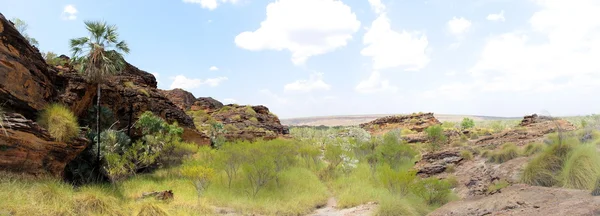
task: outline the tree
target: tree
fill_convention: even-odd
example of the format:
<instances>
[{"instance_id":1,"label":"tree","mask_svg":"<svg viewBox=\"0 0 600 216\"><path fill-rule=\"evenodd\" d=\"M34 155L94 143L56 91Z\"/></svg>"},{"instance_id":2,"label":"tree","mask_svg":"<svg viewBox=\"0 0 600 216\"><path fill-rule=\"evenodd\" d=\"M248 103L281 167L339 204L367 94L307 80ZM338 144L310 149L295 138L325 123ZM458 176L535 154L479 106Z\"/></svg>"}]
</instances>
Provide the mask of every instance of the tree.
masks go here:
<instances>
[{"instance_id":1,"label":"tree","mask_svg":"<svg viewBox=\"0 0 600 216\"><path fill-rule=\"evenodd\" d=\"M461 123L461 127L463 130L466 129L473 128L475 125L474 120L469 118L463 118L462 122Z\"/></svg>"},{"instance_id":2,"label":"tree","mask_svg":"<svg viewBox=\"0 0 600 216\"><path fill-rule=\"evenodd\" d=\"M15 27L20 34L32 45L37 47L39 45L38 41L34 38L30 37L26 32L28 28L28 24L26 23L22 20L18 18L13 18L11 21L13 22Z\"/></svg>"},{"instance_id":3,"label":"tree","mask_svg":"<svg viewBox=\"0 0 600 216\"><path fill-rule=\"evenodd\" d=\"M122 71L125 67L125 62L121 53L129 53L129 48L126 42L118 39L117 27L113 25L109 25L105 22L93 21L85 21L86 28L90 35L86 37L75 38L70 40L70 45L73 57L72 59L75 65L79 65L79 70L89 82L96 85L97 91L97 95L96 106L100 107L101 93L101 84L105 82L109 77ZM100 113L98 108L97 112L96 125L97 132L96 136L100 138ZM96 139L98 147L97 161L100 165L100 139Z\"/></svg>"}]
</instances>

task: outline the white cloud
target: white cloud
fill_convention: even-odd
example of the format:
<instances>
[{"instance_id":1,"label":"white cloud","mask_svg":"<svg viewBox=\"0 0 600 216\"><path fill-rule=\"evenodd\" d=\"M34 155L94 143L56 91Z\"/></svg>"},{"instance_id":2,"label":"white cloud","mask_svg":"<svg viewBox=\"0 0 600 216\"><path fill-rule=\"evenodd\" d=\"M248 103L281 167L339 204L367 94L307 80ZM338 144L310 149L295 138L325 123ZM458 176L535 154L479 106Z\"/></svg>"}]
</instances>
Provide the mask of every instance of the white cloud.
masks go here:
<instances>
[{"instance_id":1,"label":"white cloud","mask_svg":"<svg viewBox=\"0 0 600 216\"><path fill-rule=\"evenodd\" d=\"M499 11L501 12L497 14L489 14L486 18L487 20L494 21L501 21L501 22L505 21L504 12L504 10L501 10L503 11Z\"/></svg>"},{"instance_id":2,"label":"white cloud","mask_svg":"<svg viewBox=\"0 0 600 216\"><path fill-rule=\"evenodd\" d=\"M225 3L230 3L235 4L239 2L239 0L183 0L184 3L187 3L200 4L202 8L205 8L212 11L213 10L214 10L218 7L220 3L218 2Z\"/></svg>"},{"instance_id":3,"label":"white cloud","mask_svg":"<svg viewBox=\"0 0 600 216\"><path fill-rule=\"evenodd\" d=\"M454 76L458 73L456 71L452 70L447 72L444 74L447 76Z\"/></svg>"},{"instance_id":4,"label":"white cloud","mask_svg":"<svg viewBox=\"0 0 600 216\"><path fill-rule=\"evenodd\" d=\"M398 88L396 86L390 85L388 80L382 80L381 75L378 71L373 71L368 79L366 80L361 81L355 88L356 91L363 94L374 93L389 92L393 93L397 92Z\"/></svg>"},{"instance_id":5,"label":"white cloud","mask_svg":"<svg viewBox=\"0 0 600 216\"><path fill-rule=\"evenodd\" d=\"M227 98L223 99L223 102L226 104L232 104L237 102L237 100L230 98Z\"/></svg>"},{"instance_id":6,"label":"white cloud","mask_svg":"<svg viewBox=\"0 0 600 216\"><path fill-rule=\"evenodd\" d=\"M428 64L430 60L426 53L426 49L428 45L428 41L426 35L417 31L410 31L403 30L399 32L392 30L390 20L384 10L385 8L379 0L370 0L371 5L379 15L368 29L363 38L363 43L367 46L360 51L363 56L372 57L373 65L373 70L379 70L404 66L406 70L419 70L423 68Z\"/></svg>"},{"instance_id":7,"label":"white cloud","mask_svg":"<svg viewBox=\"0 0 600 216\"><path fill-rule=\"evenodd\" d=\"M279 104L285 104L289 102L288 99L282 97L274 93L267 89L263 89L258 92L266 96L272 100Z\"/></svg>"},{"instance_id":8,"label":"white cloud","mask_svg":"<svg viewBox=\"0 0 600 216\"><path fill-rule=\"evenodd\" d=\"M533 14L529 21L531 31L517 31L506 33L493 37L488 40L478 61L470 70L473 76L486 82L484 90L491 91L536 91L545 92L562 89L568 86L577 89L589 87L592 80L600 81L600 64L597 63L600 58L600 13L600 2L583 0L573 1L561 1L535 0L543 9ZM531 39L543 35L546 40Z\"/></svg>"},{"instance_id":9,"label":"white cloud","mask_svg":"<svg viewBox=\"0 0 600 216\"><path fill-rule=\"evenodd\" d=\"M386 8L386 6L380 1L382 0L368 0L368 1L375 13L379 14L384 12Z\"/></svg>"},{"instance_id":10,"label":"white cloud","mask_svg":"<svg viewBox=\"0 0 600 216\"><path fill-rule=\"evenodd\" d=\"M466 32L470 28L472 24L471 21L468 20L462 17L458 18L457 17L453 17L447 24L449 29L451 33L456 35L460 35Z\"/></svg>"},{"instance_id":11,"label":"white cloud","mask_svg":"<svg viewBox=\"0 0 600 216\"><path fill-rule=\"evenodd\" d=\"M211 87L215 87L217 86L222 82L228 80L228 78L226 77L221 77L205 79L206 80L198 79L188 78L182 75L177 75L179 76L174 77L174 80L170 87L171 87L171 89L177 88L186 89L192 89L197 88L204 85L207 85Z\"/></svg>"},{"instance_id":12,"label":"white cloud","mask_svg":"<svg viewBox=\"0 0 600 216\"><path fill-rule=\"evenodd\" d=\"M67 20L75 20L77 17L78 10L76 9L74 5L66 5L63 10L62 14L61 15L62 19Z\"/></svg>"},{"instance_id":13,"label":"white cloud","mask_svg":"<svg viewBox=\"0 0 600 216\"><path fill-rule=\"evenodd\" d=\"M346 46L354 33L358 31L361 23L357 20L356 15L352 12L350 7L337 0L280 0L268 4L266 8L266 19L261 24L260 28L254 31L249 31L243 32L236 36L235 41L236 45L241 48L254 51L267 50L289 50L292 54L292 60L294 64L302 64L310 57L334 51L335 49Z\"/></svg>"},{"instance_id":14,"label":"white cloud","mask_svg":"<svg viewBox=\"0 0 600 216\"><path fill-rule=\"evenodd\" d=\"M332 87L331 86L323 81L322 77L323 73L316 73L310 75L309 80L298 80L291 83L286 84L284 87L284 91L287 92L297 91L300 92L308 92L316 90L328 90Z\"/></svg>"},{"instance_id":15,"label":"white cloud","mask_svg":"<svg viewBox=\"0 0 600 216\"><path fill-rule=\"evenodd\" d=\"M472 97L473 90L477 84L472 84L468 85L463 83L452 83L450 84L444 84L433 90L426 91L419 96L421 97L431 99L456 100L464 100Z\"/></svg>"},{"instance_id":16,"label":"white cloud","mask_svg":"<svg viewBox=\"0 0 600 216\"><path fill-rule=\"evenodd\" d=\"M219 70L219 68L215 66L212 66L208 69L211 71L215 71Z\"/></svg>"}]
</instances>

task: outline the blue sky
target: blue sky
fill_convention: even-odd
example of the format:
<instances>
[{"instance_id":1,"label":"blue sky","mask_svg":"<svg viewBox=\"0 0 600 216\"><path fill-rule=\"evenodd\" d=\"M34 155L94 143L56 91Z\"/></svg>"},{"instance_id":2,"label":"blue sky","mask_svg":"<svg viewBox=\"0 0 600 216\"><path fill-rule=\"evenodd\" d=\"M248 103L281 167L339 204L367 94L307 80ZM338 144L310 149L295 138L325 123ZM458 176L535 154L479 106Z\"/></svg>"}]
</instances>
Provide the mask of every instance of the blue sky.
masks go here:
<instances>
[{"instance_id":1,"label":"blue sky","mask_svg":"<svg viewBox=\"0 0 600 216\"><path fill-rule=\"evenodd\" d=\"M184 88L199 97L210 96L226 103L264 104L282 118L309 116L425 112L503 116L516 116L545 111L553 115L573 115L597 113L600 108L600 84L600 2L592 0L320 0L127 0L86 1L82 0L0 0L1 12L8 18L18 17L29 24L28 34L39 41L41 50L69 54L68 43L69 38L86 36L83 20L104 20L119 27L120 37L129 43L132 52L125 57L133 65L156 75L161 89Z\"/></svg>"}]
</instances>

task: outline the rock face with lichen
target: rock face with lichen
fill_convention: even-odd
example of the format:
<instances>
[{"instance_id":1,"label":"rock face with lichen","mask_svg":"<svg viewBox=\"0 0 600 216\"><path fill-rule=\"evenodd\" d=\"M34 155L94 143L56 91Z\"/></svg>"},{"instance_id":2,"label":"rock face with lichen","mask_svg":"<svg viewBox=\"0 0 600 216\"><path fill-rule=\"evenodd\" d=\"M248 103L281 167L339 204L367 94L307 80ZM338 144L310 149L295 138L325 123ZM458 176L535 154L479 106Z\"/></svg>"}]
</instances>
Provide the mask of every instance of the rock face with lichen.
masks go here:
<instances>
[{"instance_id":1,"label":"rock face with lichen","mask_svg":"<svg viewBox=\"0 0 600 216\"><path fill-rule=\"evenodd\" d=\"M267 107L261 105L255 106L244 106L233 104L224 105L220 102L210 97L203 97L195 98L191 93L181 89L172 89L174 90L160 91L175 104L182 109L186 110L188 114L194 118L194 121L199 130L209 134L210 122L219 122L223 124L225 128L224 136L229 140L243 139L248 140L252 140L257 138L272 139L289 133L288 127L282 125L278 117L271 113Z\"/></svg>"},{"instance_id":2,"label":"rock face with lichen","mask_svg":"<svg viewBox=\"0 0 600 216\"><path fill-rule=\"evenodd\" d=\"M376 119L370 122L361 124L359 126L364 129L372 133L384 133L387 131L395 129L407 129L418 132L422 132L428 127L435 125L441 124L441 122L435 117L433 113L418 113L420 114L402 115L388 116L381 118Z\"/></svg>"}]
</instances>

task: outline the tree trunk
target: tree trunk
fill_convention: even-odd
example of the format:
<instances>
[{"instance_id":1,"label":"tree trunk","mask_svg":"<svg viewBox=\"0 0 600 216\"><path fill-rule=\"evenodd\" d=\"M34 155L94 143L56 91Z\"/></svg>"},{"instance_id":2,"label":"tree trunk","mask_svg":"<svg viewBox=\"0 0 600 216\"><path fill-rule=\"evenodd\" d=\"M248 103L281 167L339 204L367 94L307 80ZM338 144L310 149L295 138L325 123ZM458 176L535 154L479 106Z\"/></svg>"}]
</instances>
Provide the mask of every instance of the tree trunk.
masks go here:
<instances>
[{"instance_id":1,"label":"tree trunk","mask_svg":"<svg viewBox=\"0 0 600 216\"><path fill-rule=\"evenodd\" d=\"M100 168L101 167L100 162L100 105L101 89L100 84L97 84L97 98L96 105L97 107L96 114L97 120L96 118L97 134L97 158L98 168Z\"/></svg>"}]
</instances>

